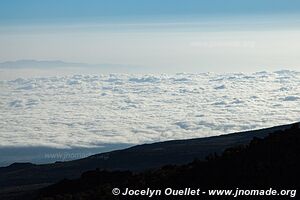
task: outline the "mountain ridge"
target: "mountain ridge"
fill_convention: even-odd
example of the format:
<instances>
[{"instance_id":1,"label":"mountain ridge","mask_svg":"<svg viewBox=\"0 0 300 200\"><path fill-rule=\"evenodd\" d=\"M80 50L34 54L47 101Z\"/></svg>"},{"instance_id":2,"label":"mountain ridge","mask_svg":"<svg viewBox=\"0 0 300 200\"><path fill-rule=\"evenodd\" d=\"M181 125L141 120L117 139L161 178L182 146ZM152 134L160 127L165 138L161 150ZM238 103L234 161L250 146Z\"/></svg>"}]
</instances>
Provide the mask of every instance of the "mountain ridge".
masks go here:
<instances>
[{"instance_id":1,"label":"mountain ridge","mask_svg":"<svg viewBox=\"0 0 300 200\"><path fill-rule=\"evenodd\" d=\"M205 160L208 155L215 153L220 153L224 150L233 146L248 144L254 137L263 138L269 134L279 130L284 130L292 126L292 124L279 126L270 128L244 132L211 137L185 140L178 140L162 142L157 143L140 145L121 150L118 150L94 155L82 159L64 162L59 162L48 164L39 165L31 164L13 164L9 166L0 168L0 187L9 187L27 185L34 185L39 184L52 183L65 178L71 179L79 177L85 171L96 169L96 168L106 170L120 170L143 171L149 169L157 168L165 165L172 164L178 165L188 163L195 159Z\"/></svg>"},{"instance_id":2,"label":"mountain ridge","mask_svg":"<svg viewBox=\"0 0 300 200\"><path fill-rule=\"evenodd\" d=\"M275 131L264 138L253 138L249 144L231 147L225 150L220 154L212 154L206 161L196 160L183 165L166 165L160 168L137 173L130 171L108 171L99 169L88 171L82 174L80 178L72 180L65 179L53 185L45 187L37 192L35 199L45 200L76 199L140 199L144 199L148 197L155 199L195 199L195 195L178 195L177 193L167 194L161 194L152 196L146 195L133 195L122 192L128 190L159 189L163 191L181 189L198 189L202 192L201 197L205 197L205 199L262 199L286 199L295 198L300 186L298 177L300 164L299 156L300 148L300 134L299 123L298 123L287 129ZM250 189L253 191L260 191L273 190L272 194L258 192L249 194L237 193L238 189L244 191ZM221 191L227 189L229 195L222 193L216 195L210 192L217 188ZM117 188L121 193L116 195L113 188Z\"/></svg>"}]
</instances>

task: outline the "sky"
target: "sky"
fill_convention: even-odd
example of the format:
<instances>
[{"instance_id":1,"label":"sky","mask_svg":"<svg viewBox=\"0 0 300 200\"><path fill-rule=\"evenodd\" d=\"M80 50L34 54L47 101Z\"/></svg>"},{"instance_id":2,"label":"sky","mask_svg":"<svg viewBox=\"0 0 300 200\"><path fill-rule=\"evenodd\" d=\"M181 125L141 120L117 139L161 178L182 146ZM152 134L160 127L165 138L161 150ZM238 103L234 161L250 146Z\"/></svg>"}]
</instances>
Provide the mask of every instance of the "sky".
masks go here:
<instances>
[{"instance_id":1,"label":"sky","mask_svg":"<svg viewBox=\"0 0 300 200\"><path fill-rule=\"evenodd\" d=\"M254 0L250 1L230 0L111 0L28 0L24 1L16 0L0 0L0 62L28 59L43 60L62 60L68 62L76 62L94 64L117 64L128 67L132 66L137 67L141 70L166 73L181 72L205 72L209 71L218 72L242 72L268 70L272 71L281 69L300 70L300 62L297 55L300 50L300 1L294 0Z\"/></svg>"}]
</instances>

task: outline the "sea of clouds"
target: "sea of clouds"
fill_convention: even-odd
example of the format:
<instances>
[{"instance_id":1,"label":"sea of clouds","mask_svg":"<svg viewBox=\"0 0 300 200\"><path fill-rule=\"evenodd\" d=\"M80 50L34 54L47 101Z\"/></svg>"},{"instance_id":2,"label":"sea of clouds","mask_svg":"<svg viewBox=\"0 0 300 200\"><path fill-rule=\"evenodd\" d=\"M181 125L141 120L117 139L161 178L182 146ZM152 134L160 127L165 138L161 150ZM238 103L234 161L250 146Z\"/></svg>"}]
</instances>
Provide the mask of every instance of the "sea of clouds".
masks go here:
<instances>
[{"instance_id":1,"label":"sea of clouds","mask_svg":"<svg viewBox=\"0 0 300 200\"><path fill-rule=\"evenodd\" d=\"M125 143L136 144L177 139L182 139L217 135L240 131L256 129L300 121L300 73L291 71L280 71L276 72L261 72L249 74L238 73L218 74L213 73L191 74L161 75L129 75L123 74L101 75L79 75L60 77L32 78L0 81L0 147L23 146L43 146L64 148L73 147L94 147L102 144Z\"/></svg>"}]
</instances>

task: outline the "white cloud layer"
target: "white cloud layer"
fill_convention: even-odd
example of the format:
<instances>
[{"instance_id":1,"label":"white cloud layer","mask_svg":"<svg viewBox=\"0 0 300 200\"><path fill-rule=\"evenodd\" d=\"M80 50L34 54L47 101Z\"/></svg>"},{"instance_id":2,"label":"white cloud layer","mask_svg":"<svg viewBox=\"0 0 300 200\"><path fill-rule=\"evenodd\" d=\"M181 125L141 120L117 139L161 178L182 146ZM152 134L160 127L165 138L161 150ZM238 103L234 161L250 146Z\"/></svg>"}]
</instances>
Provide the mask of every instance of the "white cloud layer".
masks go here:
<instances>
[{"instance_id":1,"label":"white cloud layer","mask_svg":"<svg viewBox=\"0 0 300 200\"><path fill-rule=\"evenodd\" d=\"M79 75L62 77L42 78L18 79L11 81L0 81L0 146L46 146L55 147L96 146L106 143L139 143L210 136L260 128L300 121L300 73L289 71L280 71L275 73L263 72L248 74L216 74L212 73L194 74L159 75L127 75L123 74L95 76Z\"/></svg>"}]
</instances>

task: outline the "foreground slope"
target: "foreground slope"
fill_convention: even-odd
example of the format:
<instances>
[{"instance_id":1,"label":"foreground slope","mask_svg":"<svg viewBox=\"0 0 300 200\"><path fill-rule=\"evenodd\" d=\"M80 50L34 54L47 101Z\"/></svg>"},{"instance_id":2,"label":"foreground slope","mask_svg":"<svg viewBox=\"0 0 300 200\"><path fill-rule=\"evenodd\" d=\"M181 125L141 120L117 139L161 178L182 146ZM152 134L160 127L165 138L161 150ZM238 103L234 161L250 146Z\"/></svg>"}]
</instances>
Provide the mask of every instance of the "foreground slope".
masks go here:
<instances>
[{"instance_id":1,"label":"foreground slope","mask_svg":"<svg viewBox=\"0 0 300 200\"><path fill-rule=\"evenodd\" d=\"M272 195L258 196L260 195L250 196L247 195L234 197L230 195L215 196L205 195L200 198L203 199L299 199L296 193L300 188L300 184L299 180L300 174L300 131L299 124L296 124L289 129L282 131L277 131L262 139L258 138L254 138L249 145L242 145L227 149L220 155L211 155L208 161L204 161L196 160L190 164L179 166L166 166L160 169L139 173L133 173L129 171L116 171L112 172L99 170L90 171L83 174L80 179L72 180L65 180L41 190L37 199L47 200L66 199L87 199L91 200L96 199L145 199L148 197L142 196L114 196L110 193L115 186L123 191L127 188L134 189L145 189L150 188L154 189L173 188L181 189L184 188L201 188L202 192L211 189L224 188L236 190L234 188L253 189L263 189L267 190L271 188L276 189L278 193ZM151 199L198 199L194 196L156 196ZM289 190L289 193L280 193L281 189Z\"/></svg>"},{"instance_id":2,"label":"foreground slope","mask_svg":"<svg viewBox=\"0 0 300 200\"><path fill-rule=\"evenodd\" d=\"M170 141L136 146L126 149L99 154L92 156L83 159L65 162L59 162L51 164L37 165L29 163L16 163L9 166L0 168L0 194L2 188L35 184L47 184L56 182L64 178L77 178L84 172L88 170L92 170L97 168L101 169L116 170L127 170L140 171L148 169L155 168L168 164L184 164L196 159L204 160L207 155L214 152L219 153L230 147L249 143L253 137L258 137L263 138L269 133L288 128L292 125L286 125L265 129L212 137L195 139Z\"/></svg>"}]
</instances>

